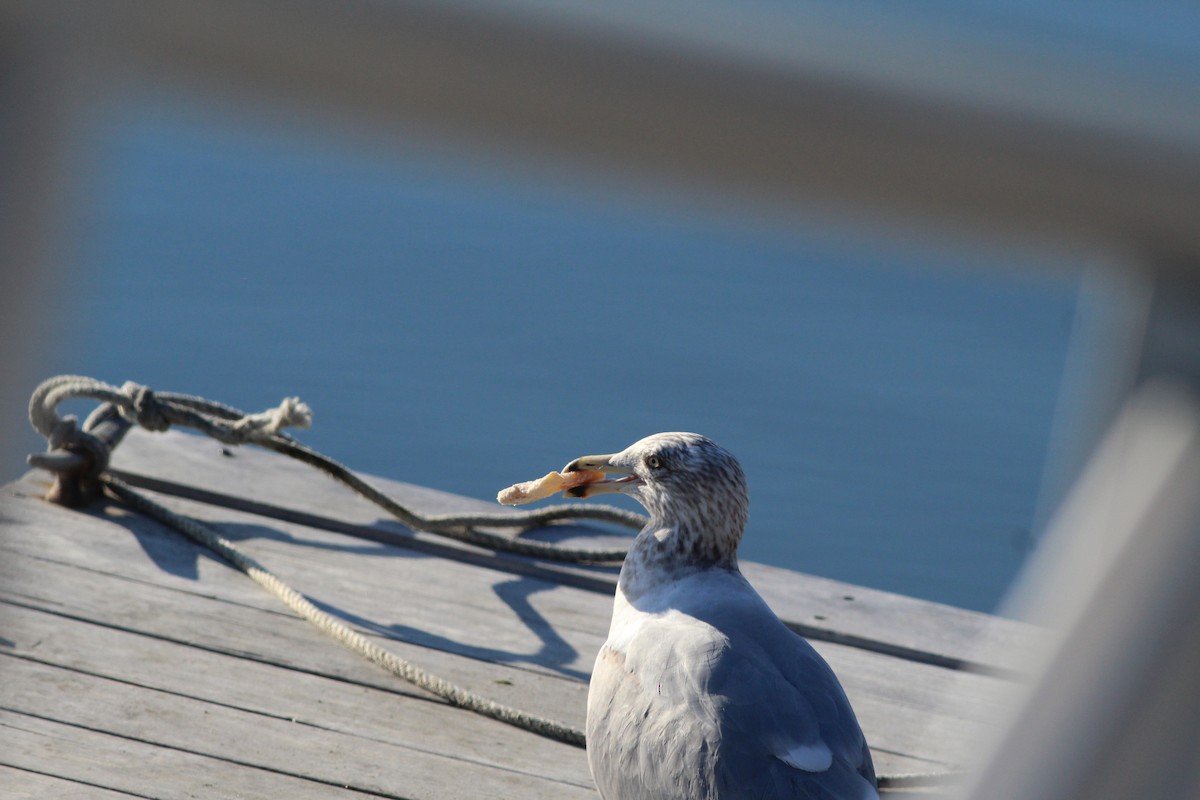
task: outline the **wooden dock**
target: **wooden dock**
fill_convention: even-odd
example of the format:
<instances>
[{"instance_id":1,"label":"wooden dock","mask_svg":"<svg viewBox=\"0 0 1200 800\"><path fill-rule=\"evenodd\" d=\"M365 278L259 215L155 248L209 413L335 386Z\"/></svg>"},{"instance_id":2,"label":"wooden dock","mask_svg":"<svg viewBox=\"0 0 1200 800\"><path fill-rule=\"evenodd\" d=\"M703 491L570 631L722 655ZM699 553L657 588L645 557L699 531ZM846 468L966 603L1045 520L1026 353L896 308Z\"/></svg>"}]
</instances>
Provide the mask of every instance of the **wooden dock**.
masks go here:
<instances>
[{"instance_id":1,"label":"wooden dock","mask_svg":"<svg viewBox=\"0 0 1200 800\"><path fill-rule=\"evenodd\" d=\"M232 567L180 535L113 502L76 512L42 501L49 477L34 472L3 488L0 507L0 793L4 798L352 798L596 798L584 752L450 706L382 671L321 634ZM322 607L414 664L499 701L578 726L583 724L588 673L608 627L616 569L553 564L482 550L404 528L311 468L254 448L224 449L213 441L179 433L155 434L134 430L114 455L113 468L172 509L206 522ZM944 771L970 760L973 741L1004 716L1005 698L1035 645L1033 631L1016 622L746 562L742 568L781 617L808 635L840 676L864 726L880 774ZM426 513L496 508L494 504L376 478L383 491ZM583 526L555 526L526 535L576 544L611 545L620 537Z\"/></svg>"}]
</instances>

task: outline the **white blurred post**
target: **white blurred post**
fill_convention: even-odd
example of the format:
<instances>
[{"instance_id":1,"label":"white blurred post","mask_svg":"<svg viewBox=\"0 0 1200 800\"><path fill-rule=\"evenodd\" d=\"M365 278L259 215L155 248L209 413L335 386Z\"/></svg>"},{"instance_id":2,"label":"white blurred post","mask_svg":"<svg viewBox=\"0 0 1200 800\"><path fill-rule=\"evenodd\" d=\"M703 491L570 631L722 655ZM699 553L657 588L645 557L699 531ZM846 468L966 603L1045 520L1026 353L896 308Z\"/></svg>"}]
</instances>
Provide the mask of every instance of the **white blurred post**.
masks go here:
<instances>
[{"instance_id":1,"label":"white blurred post","mask_svg":"<svg viewBox=\"0 0 1200 800\"><path fill-rule=\"evenodd\" d=\"M1190 282L1160 283L1148 324L1141 364L1142 382L1068 499L1028 577L1024 589L1026 609L1065 633L1000 743L976 777L968 796L976 800L1123 800L1134 797L1176 798L1200 797L1200 396L1196 391L1200 360L1200 304Z\"/></svg>"}]
</instances>

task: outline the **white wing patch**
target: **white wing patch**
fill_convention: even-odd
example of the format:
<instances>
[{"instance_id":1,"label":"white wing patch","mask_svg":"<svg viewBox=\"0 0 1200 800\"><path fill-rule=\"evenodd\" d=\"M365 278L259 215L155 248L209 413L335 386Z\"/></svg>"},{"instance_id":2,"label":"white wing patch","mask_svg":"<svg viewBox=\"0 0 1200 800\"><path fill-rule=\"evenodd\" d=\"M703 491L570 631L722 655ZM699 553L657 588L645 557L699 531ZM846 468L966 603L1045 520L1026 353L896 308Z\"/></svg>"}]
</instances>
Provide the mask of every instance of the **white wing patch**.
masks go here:
<instances>
[{"instance_id":1,"label":"white wing patch","mask_svg":"<svg viewBox=\"0 0 1200 800\"><path fill-rule=\"evenodd\" d=\"M823 743L794 745L783 753L774 753L775 757L792 767L807 772L823 772L829 769L832 764L833 755L830 749Z\"/></svg>"}]
</instances>

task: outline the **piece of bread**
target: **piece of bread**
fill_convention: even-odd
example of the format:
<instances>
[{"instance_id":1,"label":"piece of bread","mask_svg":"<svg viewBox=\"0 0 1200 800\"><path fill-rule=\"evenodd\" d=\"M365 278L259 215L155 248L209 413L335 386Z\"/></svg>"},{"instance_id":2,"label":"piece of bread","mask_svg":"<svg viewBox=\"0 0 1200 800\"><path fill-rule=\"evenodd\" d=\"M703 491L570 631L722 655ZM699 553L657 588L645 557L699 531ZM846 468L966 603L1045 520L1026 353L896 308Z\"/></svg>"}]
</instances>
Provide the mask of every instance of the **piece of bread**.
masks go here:
<instances>
[{"instance_id":1,"label":"piece of bread","mask_svg":"<svg viewBox=\"0 0 1200 800\"><path fill-rule=\"evenodd\" d=\"M527 503L546 498L556 493L585 483L603 480L604 472L592 470L579 470L567 473L551 472L539 479L516 484L498 492L497 501L505 505L515 505Z\"/></svg>"}]
</instances>

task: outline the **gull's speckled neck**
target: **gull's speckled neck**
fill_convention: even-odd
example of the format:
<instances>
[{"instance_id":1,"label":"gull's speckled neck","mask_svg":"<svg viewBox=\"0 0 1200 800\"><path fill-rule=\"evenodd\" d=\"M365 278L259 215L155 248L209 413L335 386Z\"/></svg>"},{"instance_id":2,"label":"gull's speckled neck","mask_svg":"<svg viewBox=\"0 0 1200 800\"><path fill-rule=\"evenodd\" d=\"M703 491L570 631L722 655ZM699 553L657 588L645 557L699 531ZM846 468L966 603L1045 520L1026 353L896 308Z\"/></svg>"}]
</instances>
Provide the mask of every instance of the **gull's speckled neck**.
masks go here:
<instances>
[{"instance_id":1,"label":"gull's speckled neck","mask_svg":"<svg viewBox=\"0 0 1200 800\"><path fill-rule=\"evenodd\" d=\"M651 518L631 548L623 566L620 583L623 594L631 600L656 585L688 573L710 568L737 569L737 551L748 517L748 494L744 474L735 457L707 438L693 433L661 433L642 439L612 459L640 477L640 485L629 492L647 509Z\"/></svg>"}]
</instances>

